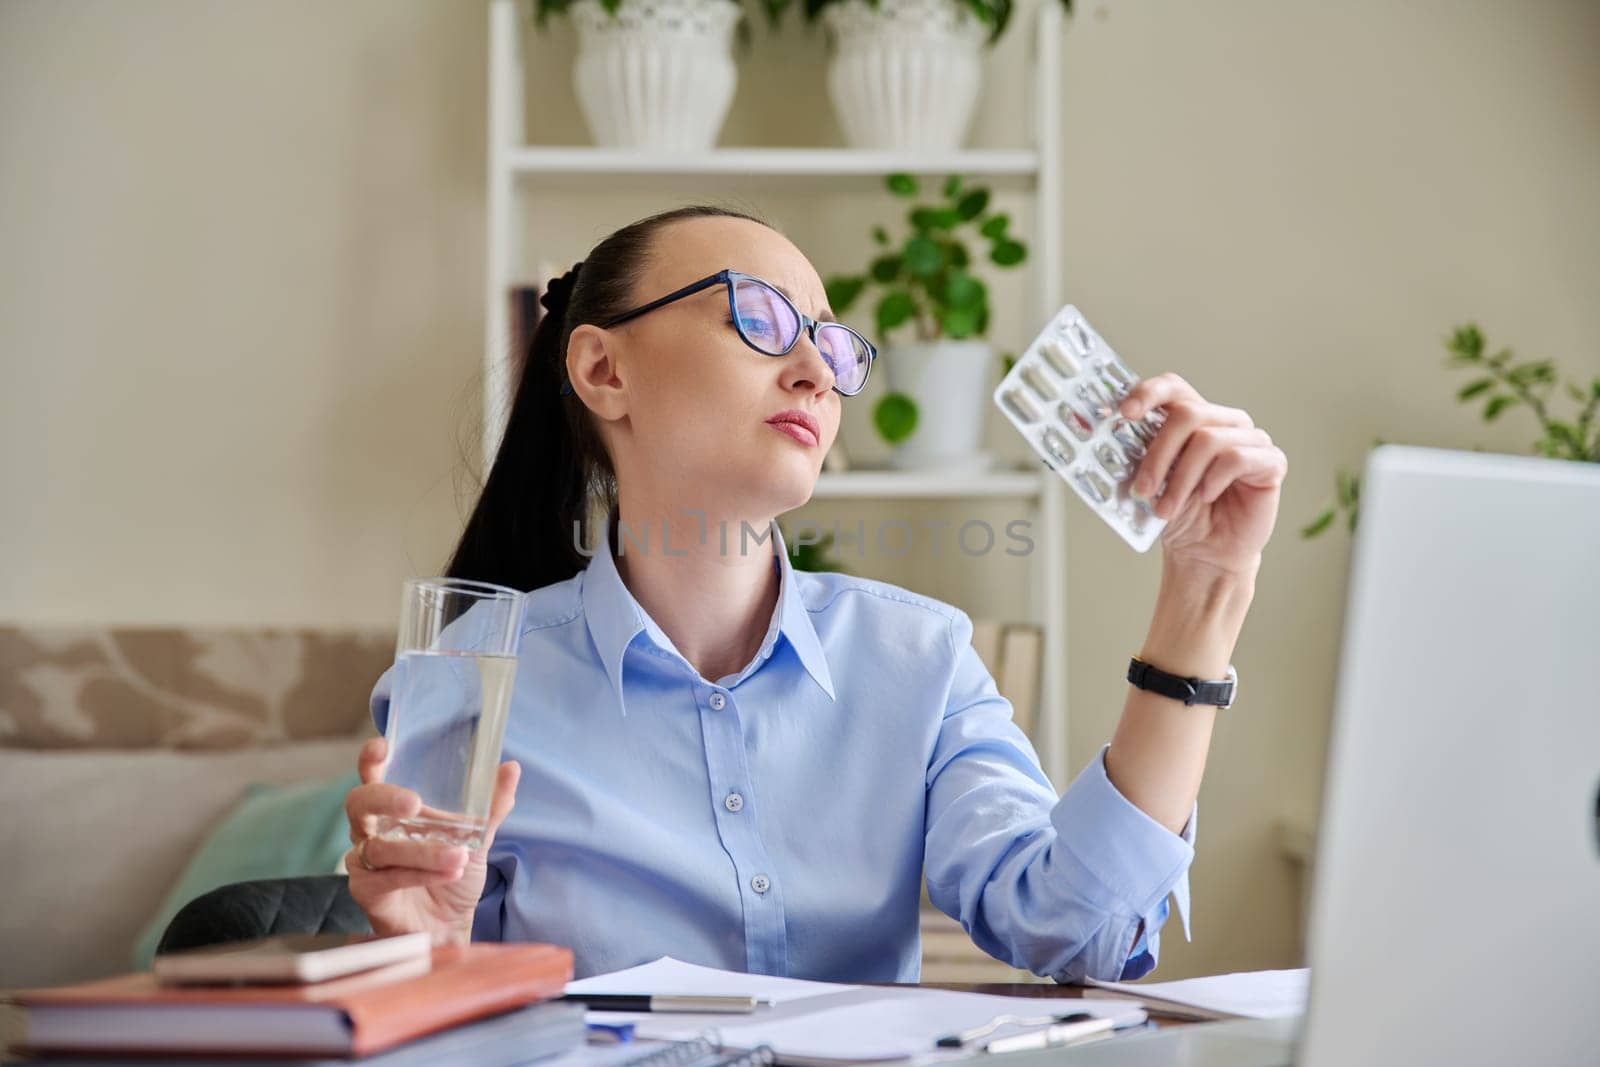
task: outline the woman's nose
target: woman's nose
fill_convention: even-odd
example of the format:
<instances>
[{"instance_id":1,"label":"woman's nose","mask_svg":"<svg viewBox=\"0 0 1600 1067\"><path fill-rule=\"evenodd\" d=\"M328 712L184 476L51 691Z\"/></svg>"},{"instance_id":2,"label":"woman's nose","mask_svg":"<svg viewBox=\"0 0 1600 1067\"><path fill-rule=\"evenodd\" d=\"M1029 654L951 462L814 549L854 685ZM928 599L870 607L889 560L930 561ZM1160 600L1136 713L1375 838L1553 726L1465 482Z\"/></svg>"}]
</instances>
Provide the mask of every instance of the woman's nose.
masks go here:
<instances>
[{"instance_id":1,"label":"woman's nose","mask_svg":"<svg viewBox=\"0 0 1600 1067\"><path fill-rule=\"evenodd\" d=\"M815 341L815 325L809 325L803 329L788 357L793 366L792 373L805 376L796 380L813 384L819 393L833 387L835 379L831 365L823 355Z\"/></svg>"}]
</instances>

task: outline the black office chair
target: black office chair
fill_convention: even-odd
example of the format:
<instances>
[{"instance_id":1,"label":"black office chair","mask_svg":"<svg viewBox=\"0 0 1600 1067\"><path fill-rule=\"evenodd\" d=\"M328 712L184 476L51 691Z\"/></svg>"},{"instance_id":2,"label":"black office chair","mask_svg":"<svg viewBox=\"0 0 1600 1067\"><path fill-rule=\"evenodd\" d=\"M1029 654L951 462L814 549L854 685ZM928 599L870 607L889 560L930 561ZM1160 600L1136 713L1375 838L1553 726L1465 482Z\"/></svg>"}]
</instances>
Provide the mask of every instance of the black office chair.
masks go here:
<instances>
[{"instance_id":1,"label":"black office chair","mask_svg":"<svg viewBox=\"0 0 1600 1067\"><path fill-rule=\"evenodd\" d=\"M156 954L289 933L372 933L371 927L361 907L351 898L346 875L320 875L300 877L267 879L228 884L197 897L182 908L165 929Z\"/></svg>"}]
</instances>

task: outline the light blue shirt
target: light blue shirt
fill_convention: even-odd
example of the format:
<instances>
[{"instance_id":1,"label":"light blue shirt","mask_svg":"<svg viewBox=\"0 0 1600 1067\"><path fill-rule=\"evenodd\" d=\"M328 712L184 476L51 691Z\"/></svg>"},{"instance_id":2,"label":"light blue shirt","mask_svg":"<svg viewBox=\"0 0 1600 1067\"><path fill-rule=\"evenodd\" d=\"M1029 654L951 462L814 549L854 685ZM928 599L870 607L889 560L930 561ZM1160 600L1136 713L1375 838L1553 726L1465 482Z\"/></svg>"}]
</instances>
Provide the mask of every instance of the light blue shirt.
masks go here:
<instances>
[{"instance_id":1,"label":"light blue shirt","mask_svg":"<svg viewBox=\"0 0 1600 1067\"><path fill-rule=\"evenodd\" d=\"M607 538L581 573L529 593L503 756L522 765L517 801L490 848L487 880L473 923L474 940L544 941L572 948L578 978L668 956L725 969L826 980L916 982L920 974L919 902L925 873L930 899L992 956L1056 980L1135 978L1154 968L1171 893L1188 932L1188 882L1197 810L1178 836L1128 801L1105 776L1103 747L1059 797L971 642L971 618L953 606L884 582L836 573L795 571L775 523L770 538L781 593L760 649L741 671L710 681L701 677L623 585ZM394 667L375 684L370 707L380 733L387 723ZM640 551L632 533L622 550Z\"/></svg>"}]
</instances>

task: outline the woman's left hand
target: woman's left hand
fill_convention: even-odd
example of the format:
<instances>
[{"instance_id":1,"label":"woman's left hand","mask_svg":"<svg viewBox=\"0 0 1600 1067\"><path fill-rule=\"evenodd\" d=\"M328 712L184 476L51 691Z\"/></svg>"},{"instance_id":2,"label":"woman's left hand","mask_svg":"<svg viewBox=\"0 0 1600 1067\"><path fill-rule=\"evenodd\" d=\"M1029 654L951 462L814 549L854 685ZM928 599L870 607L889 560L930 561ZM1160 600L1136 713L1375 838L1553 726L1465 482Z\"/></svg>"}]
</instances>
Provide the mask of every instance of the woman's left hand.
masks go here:
<instances>
[{"instance_id":1,"label":"woman's left hand","mask_svg":"<svg viewBox=\"0 0 1600 1067\"><path fill-rule=\"evenodd\" d=\"M1274 527L1288 458L1244 410L1209 403L1185 380L1171 372L1139 381L1118 406L1123 416L1139 419L1156 406L1164 409L1165 419L1140 462L1131 490L1148 500L1166 482L1165 492L1150 501L1157 516L1168 521L1161 536L1166 563L1173 565L1199 564L1253 579L1264 547Z\"/></svg>"}]
</instances>

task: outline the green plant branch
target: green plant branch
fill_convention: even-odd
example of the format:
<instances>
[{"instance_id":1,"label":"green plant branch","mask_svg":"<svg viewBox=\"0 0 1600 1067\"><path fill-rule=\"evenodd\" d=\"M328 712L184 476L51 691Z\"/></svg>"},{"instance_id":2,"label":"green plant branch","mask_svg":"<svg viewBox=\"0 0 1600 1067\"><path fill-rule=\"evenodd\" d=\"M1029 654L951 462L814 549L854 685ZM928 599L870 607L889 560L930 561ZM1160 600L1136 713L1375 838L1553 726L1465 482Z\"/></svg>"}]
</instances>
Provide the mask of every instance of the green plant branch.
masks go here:
<instances>
[{"instance_id":1,"label":"green plant branch","mask_svg":"<svg viewBox=\"0 0 1600 1067\"><path fill-rule=\"evenodd\" d=\"M1596 425L1596 414L1600 409L1600 377L1593 378L1587 391L1571 381L1564 383L1566 393L1581 406L1571 422L1553 417L1548 407L1549 392L1558 382L1553 360L1516 363L1514 353L1508 347L1488 356L1482 330L1470 323L1456 328L1443 344L1449 353L1446 366L1476 368L1481 375L1458 389L1457 400L1464 403L1483 397L1482 421L1494 422L1507 408L1523 404L1533 413L1543 434L1530 445L1534 452L1548 458L1600 463L1600 425ZM1342 511L1347 516L1347 529L1354 531L1359 509L1359 477L1343 468L1336 471L1335 500L1299 531L1304 539L1318 536L1331 525Z\"/></svg>"}]
</instances>

